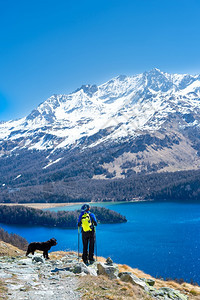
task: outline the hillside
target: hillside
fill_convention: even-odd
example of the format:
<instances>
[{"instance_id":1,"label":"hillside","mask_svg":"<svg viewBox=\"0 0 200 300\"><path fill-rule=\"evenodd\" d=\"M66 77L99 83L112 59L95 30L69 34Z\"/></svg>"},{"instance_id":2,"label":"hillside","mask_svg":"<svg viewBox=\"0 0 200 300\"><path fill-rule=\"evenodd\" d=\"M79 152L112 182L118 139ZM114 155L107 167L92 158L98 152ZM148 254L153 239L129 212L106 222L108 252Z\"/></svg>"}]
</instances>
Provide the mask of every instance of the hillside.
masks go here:
<instances>
[{"instance_id":1,"label":"hillside","mask_svg":"<svg viewBox=\"0 0 200 300\"><path fill-rule=\"evenodd\" d=\"M47 202L56 204L63 203L95 202L108 201L136 201L145 199L150 200L161 199L173 201L200 201L200 192L199 188L200 180L200 170L192 170L190 171L169 172L146 174L131 174L124 179L109 179L105 180L83 179L79 179L75 180L71 178L67 178L64 173L57 172L45 182L41 179L41 183L31 185L27 185L22 183L19 185L12 181L10 183L11 188L1 188L0 199L0 203L28 203L37 205L42 202L45 206Z\"/></svg>"},{"instance_id":2,"label":"hillside","mask_svg":"<svg viewBox=\"0 0 200 300\"><path fill-rule=\"evenodd\" d=\"M8 243L15 247L19 248L21 250L26 250L28 245L28 243L26 239L16 234L12 233L10 234L2 228L0 226L0 241ZM4 255L4 253L1 253L1 255Z\"/></svg>"},{"instance_id":3,"label":"hillside","mask_svg":"<svg viewBox=\"0 0 200 300\"><path fill-rule=\"evenodd\" d=\"M182 300L191 299L199 299L200 291L200 287L185 283L178 283L174 281L165 281L160 279L156 279L136 269L133 269L125 265L119 265L115 264L107 265L105 258L98 258L98 262L92 266L88 267L77 261L77 253L71 252L50 252L50 261L44 261L40 254L38 253L28 258L24 256L23 252L6 243L0 242L0 252L5 254L0 257L1 271L0 287L1 295L1 299L25 298L27 297L33 299L46 299L53 295L54 299L89 299L152 299L178 299ZM109 270L113 270L106 275L103 270ZM132 280L128 281L122 276L128 276ZM118 272L119 276L112 278L111 274L117 274ZM98 267L100 274L95 273Z\"/></svg>"},{"instance_id":4,"label":"hillside","mask_svg":"<svg viewBox=\"0 0 200 300\"><path fill-rule=\"evenodd\" d=\"M133 182L141 180L141 175L144 184L148 179L148 175L159 173L162 184L162 189L168 187L163 180L169 173L169 179L174 172L184 172L186 178L192 170L199 172L200 164L200 76L185 74L169 74L156 69L133 76L118 76L99 86L93 85L85 85L68 95L54 95L42 103L27 116L18 120L0 123L0 202L61 202L118 200L118 198L129 200L135 197L147 197L148 184L144 185L145 192L138 191L137 183L130 191L126 180L130 178ZM112 184L117 186L119 182L120 190L116 189L110 193ZM148 192L156 193L155 189Z\"/></svg>"}]
</instances>

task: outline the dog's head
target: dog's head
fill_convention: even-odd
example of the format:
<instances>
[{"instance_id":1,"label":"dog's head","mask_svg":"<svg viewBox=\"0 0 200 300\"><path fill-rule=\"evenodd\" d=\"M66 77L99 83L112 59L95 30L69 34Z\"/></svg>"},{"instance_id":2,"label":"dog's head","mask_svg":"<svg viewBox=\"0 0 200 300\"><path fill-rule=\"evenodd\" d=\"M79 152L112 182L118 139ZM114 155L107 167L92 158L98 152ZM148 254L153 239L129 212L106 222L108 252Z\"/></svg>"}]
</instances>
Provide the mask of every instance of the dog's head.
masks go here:
<instances>
[{"instance_id":1,"label":"dog's head","mask_svg":"<svg viewBox=\"0 0 200 300\"><path fill-rule=\"evenodd\" d=\"M54 238L53 238L49 240L51 246L53 246L57 245L57 240Z\"/></svg>"}]
</instances>

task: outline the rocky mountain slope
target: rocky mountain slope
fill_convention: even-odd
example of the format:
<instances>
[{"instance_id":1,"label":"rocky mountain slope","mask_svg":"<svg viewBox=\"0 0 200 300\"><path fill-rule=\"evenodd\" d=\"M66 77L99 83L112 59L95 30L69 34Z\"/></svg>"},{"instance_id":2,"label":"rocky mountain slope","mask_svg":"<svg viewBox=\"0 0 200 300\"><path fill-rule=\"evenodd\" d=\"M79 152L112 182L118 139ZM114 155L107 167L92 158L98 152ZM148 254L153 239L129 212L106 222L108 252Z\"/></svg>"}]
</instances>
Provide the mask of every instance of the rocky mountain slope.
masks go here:
<instances>
[{"instance_id":1,"label":"rocky mountain slope","mask_svg":"<svg viewBox=\"0 0 200 300\"><path fill-rule=\"evenodd\" d=\"M179 300L194 299L199 299L200 290L198 286L194 286L186 283L179 284L173 281L165 281L153 278L139 270L131 268L125 265L118 265L112 262L110 258L106 260L102 258L98 258L98 262L96 262L92 265L88 266L77 260L77 254L73 252L56 252L50 254L50 260L45 261L39 253L29 257L24 257L22 251L4 242L0 242L0 252L5 254L0 259L0 283L1 299L55 299L144 299L175 299Z\"/></svg>"},{"instance_id":2,"label":"rocky mountain slope","mask_svg":"<svg viewBox=\"0 0 200 300\"><path fill-rule=\"evenodd\" d=\"M200 169L200 75L187 75L169 74L156 69L133 76L119 76L99 86L93 85L85 85L68 95L54 95L42 103L26 117L18 120L0 123L0 183L3 189L14 185L16 189L23 183L27 186L43 184L47 181L53 182L57 180L86 179L109 179L125 178L135 174L146 174L166 171L171 172L183 170Z\"/></svg>"}]
</instances>

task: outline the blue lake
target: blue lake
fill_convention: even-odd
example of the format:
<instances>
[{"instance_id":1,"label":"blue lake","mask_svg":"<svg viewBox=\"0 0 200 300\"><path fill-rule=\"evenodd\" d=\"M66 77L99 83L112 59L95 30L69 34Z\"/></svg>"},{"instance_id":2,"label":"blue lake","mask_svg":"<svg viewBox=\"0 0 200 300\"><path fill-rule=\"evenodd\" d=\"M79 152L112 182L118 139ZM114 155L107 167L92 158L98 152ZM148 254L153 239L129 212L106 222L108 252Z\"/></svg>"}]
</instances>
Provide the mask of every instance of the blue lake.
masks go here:
<instances>
[{"instance_id":1,"label":"blue lake","mask_svg":"<svg viewBox=\"0 0 200 300\"><path fill-rule=\"evenodd\" d=\"M183 278L186 282L192 280L200 285L200 204L144 202L136 203L119 203L115 204L109 203L93 204L96 206L103 206L119 212L127 218L128 222L121 224L99 224L97 228L97 251L99 256L110 257L117 263L127 264L134 268L140 269L154 276L176 278ZM6 231L16 233L26 238L29 242L34 241L44 241L54 237L58 240L58 245L51 250L77 250L78 240L78 235L77 230L40 227L26 227L0 224ZM55 211L76 209L81 207L76 206L51 209Z\"/></svg>"}]
</instances>

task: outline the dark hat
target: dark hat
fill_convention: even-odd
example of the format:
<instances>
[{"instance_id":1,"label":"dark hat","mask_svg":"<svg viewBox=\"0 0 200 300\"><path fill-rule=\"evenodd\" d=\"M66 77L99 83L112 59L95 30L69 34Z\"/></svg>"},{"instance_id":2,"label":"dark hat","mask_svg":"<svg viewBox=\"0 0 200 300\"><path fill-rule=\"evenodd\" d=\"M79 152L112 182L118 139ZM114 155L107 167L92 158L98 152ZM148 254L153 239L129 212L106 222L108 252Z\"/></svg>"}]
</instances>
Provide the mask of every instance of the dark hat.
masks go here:
<instances>
[{"instance_id":1,"label":"dark hat","mask_svg":"<svg viewBox=\"0 0 200 300\"><path fill-rule=\"evenodd\" d=\"M81 208L82 211L89 210L90 206L89 204L84 204Z\"/></svg>"}]
</instances>

